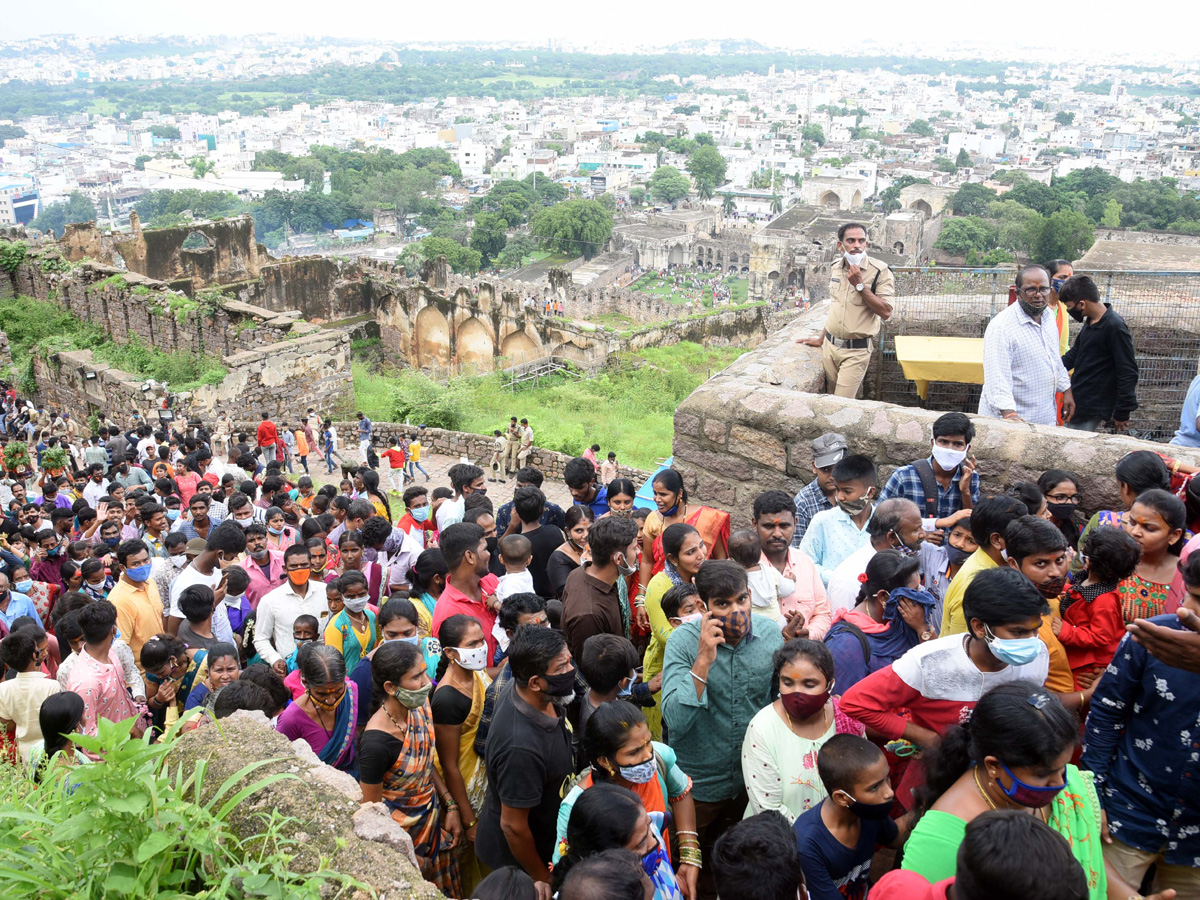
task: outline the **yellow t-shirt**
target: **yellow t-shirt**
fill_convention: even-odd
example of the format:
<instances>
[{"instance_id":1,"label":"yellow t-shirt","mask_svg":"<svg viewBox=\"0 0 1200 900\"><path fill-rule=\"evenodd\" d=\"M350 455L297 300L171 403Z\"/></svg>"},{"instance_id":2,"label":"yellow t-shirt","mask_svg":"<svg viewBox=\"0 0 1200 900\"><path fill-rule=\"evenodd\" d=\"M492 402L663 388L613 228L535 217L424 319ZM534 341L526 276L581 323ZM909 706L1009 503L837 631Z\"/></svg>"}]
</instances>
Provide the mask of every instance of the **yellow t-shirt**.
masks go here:
<instances>
[{"instance_id":1,"label":"yellow t-shirt","mask_svg":"<svg viewBox=\"0 0 1200 900\"><path fill-rule=\"evenodd\" d=\"M420 461L422 445L420 441L411 441L409 448L409 459L414 462Z\"/></svg>"},{"instance_id":2,"label":"yellow t-shirt","mask_svg":"<svg viewBox=\"0 0 1200 900\"><path fill-rule=\"evenodd\" d=\"M979 572L997 567L997 563L980 548L968 558L950 584L943 601L943 616L940 632L941 636L966 633L968 629L963 609L963 599L967 586Z\"/></svg>"}]
</instances>

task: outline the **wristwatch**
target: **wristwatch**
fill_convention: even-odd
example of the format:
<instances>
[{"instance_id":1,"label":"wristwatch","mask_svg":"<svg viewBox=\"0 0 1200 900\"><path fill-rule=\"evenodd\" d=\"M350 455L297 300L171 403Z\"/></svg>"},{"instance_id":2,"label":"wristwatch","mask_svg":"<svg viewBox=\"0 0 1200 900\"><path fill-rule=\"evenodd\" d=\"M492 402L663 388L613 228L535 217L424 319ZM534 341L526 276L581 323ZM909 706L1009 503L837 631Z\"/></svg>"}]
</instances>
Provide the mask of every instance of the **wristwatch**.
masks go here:
<instances>
[{"instance_id":1,"label":"wristwatch","mask_svg":"<svg viewBox=\"0 0 1200 900\"><path fill-rule=\"evenodd\" d=\"M860 282L860 283L856 284L855 287L856 291L861 292L863 291L865 286L864 284Z\"/></svg>"}]
</instances>

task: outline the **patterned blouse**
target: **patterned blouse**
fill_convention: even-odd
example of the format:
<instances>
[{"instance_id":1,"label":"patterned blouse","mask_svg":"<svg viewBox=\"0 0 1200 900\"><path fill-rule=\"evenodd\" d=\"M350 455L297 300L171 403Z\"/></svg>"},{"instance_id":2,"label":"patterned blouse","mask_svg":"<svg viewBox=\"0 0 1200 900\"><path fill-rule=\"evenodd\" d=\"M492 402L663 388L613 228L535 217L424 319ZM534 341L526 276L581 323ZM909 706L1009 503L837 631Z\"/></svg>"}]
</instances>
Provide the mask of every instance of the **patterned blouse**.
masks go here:
<instances>
[{"instance_id":1,"label":"patterned blouse","mask_svg":"<svg viewBox=\"0 0 1200 900\"><path fill-rule=\"evenodd\" d=\"M1171 582L1163 583L1154 582L1141 578L1136 572L1120 582L1117 589L1122 602L1122 608L1126 624L1140 618L1144 620L1164 613Z\"/></svg>"}]
</instances>

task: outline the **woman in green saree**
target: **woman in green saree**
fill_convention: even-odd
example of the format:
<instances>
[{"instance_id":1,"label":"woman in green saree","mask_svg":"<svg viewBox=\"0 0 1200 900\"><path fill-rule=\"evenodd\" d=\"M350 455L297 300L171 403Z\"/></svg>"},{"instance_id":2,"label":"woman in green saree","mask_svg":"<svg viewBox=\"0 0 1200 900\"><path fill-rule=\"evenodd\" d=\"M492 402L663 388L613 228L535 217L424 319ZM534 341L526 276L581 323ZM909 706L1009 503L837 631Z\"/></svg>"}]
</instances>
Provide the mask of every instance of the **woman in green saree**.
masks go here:
<instances>
[{"instance_id":1,"label":"woman in green saree","mask_svg":"<svg viewBox=\"0 0 1200 900\"><path fill-rule=\"evenodd\" d=\"M1067 840L1087 879L1090 900L1124 900L1139 893L1105 865L1102 849L1101 808L1090 773L1069 764L1079 741L1079 724L1075 714L1065 709L1056 696L1033 682L1022 680L999 685L981 698L966 725L950 729L926 760L926 783L917 793L918 820L904 848L903 868L916 872L933 883L955 876L956 856L968 822L991 809L1017 809L1039 818Z\"/></svg>"}]
</instances>

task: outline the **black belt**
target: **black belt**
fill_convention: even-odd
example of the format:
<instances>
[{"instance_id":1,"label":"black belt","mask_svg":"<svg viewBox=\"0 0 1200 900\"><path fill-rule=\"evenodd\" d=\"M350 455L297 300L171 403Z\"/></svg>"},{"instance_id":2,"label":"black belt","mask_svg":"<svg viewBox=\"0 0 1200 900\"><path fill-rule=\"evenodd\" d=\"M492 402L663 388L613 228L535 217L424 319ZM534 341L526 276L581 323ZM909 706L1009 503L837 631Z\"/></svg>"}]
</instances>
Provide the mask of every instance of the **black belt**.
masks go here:
<instances>
[{"instance_id":1,"label":"black belt","mask_svg":"<svg viewBox=\"0 0 1200 900\"><path fill-rule=\"evenodd\" d=\"M843 339L835 337L826 331L824 334L824 339L832 344L836 347L843 349L868 349L870 345L871 339Z\"/></svg>"}]
</instances>

